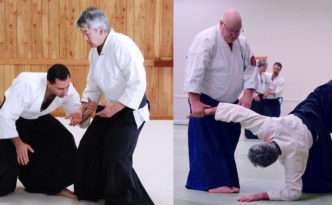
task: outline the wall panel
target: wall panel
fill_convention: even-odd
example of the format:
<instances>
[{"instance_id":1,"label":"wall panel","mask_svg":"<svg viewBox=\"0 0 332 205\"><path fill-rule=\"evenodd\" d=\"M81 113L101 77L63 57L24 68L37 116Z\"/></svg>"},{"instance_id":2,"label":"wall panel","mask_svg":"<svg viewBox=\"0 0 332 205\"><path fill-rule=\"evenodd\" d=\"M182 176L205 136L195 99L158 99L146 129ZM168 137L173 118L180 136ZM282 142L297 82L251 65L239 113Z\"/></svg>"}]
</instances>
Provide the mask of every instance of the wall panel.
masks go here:
<instances>
[{"instance_id":1,"label":"wall panel","mask_svg":"<svg viewBox=\"0 0 332 205\"><path fill-rule=\"evenodd\" d=\"M0 34L3 34L1 35L0 36L0 58L4 58L5 56L5 35L3 35L5 32L5 25L6 25L5 23L1 23L0 26ZM4 0L0 0L0 22L5 22L5 19Z\"/></svg>"},{"instance_id":2,"label":"wall panel","mask_svg":"<svg viewBox=\"0 0 332 205\"><path fill-rule=\"evenodd\" d=\"M80 31L74 23L83 10L91 6L100 7L107 15L110 26L118 32L126 34L134 40L141 50L145 58L145 64L147 75L147 92L151 105L151 114L153 119L172 119L173 114L172 89L172 66L154 65L164 60L173 61L172 28L173 5L172 0L59 0L0 0L0 22L4 22L0 27L0 95L2 96L6 89L10 86L13 79L21 72L44 72L55 63L62 63L69 67L72 74L72 81L80 94L84 90L89 67L88 56L90 48L84 39ZM55 115L63 115L62 109L55 111Z\"/></svg>"}]
</instances>

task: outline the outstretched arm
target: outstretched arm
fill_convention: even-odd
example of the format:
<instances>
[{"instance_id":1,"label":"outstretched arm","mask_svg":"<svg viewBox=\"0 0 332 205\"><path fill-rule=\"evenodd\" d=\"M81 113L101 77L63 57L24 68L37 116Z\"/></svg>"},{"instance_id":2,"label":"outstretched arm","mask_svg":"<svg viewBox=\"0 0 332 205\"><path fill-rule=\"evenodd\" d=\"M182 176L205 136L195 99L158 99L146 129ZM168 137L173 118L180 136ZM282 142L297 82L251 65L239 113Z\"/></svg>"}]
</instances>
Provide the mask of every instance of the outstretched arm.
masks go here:
<instances>
[{"instance_id":1,"label":"outstretched arm","mask_svg":"<svg viewBox=\"0 0 332 205\"><path fill-rule=\"evenodd\" d=\"M275 132L274 128L270 126L274 124L271 122L272 118L270 117L264 116L257 113L251 110L239 105L227 103L219 103L215 114L215 119L218 120L228 122L234 122L241 123L245 128L250 130L251 131L260 138L264 140L265 140Z\"/></svg>"},{"instance_id":2,"label":"outstretched arm","mask_svg":"<svg viewBox=\"0 0 332 205\"><path fill-rule=\"evenodd\" d=\"M243 93L243 96L241 97L239 101L239 105L242 105L243 107L250 108L251 106L253 93L254 89L248 88L250 89L245 89Z\"/></svg>"},{"instance_id":3,"label":"outstretched arm","mask_svg":"<svg viewBox=\"0 0 332 205\"><path fill-rule=\"evenodd\" d=\"M210 108L205 108L203 111L203 116L207 116L214 115L217 109L217 107L214 107ZM195 117L192 112L191 114L187 115L187 118L191 118Z\"/></svg>"}]
</instances>

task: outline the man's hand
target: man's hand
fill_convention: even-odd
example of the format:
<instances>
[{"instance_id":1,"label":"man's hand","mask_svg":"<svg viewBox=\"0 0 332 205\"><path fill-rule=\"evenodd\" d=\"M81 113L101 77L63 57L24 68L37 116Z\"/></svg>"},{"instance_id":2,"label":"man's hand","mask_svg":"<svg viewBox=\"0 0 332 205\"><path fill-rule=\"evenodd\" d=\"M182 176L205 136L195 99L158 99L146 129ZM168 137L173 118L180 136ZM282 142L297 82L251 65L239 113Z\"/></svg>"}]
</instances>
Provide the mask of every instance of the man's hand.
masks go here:
<instances>
[{"instance_id":1,"label":"man's hand","mask_svg":"<svg viewBox=\"0 0 332 205\"><path fill-rule=\"evenodd\" d=\"M106 118L110 118L111 117L124 108L125 106L119 102L118 102L114 104L104 103L100 103L101 106L104 106L104 109L94 115Z\"/></svg>"},{"instance_id":2,"label":"man's hand","mask_svg":"<svg viewBox=\"0 0 332 205\"><path fill-rule=\"evenodd\" d=\"M261 101L260 100L258 93L253 93L253 99L257 102Z\"/></svg>"},{"instance_id":3,"label":"man's hand","mask_svg":"<svg viewBox=\"0 0 332 205\"><path fill-rule=\"evenodd\" d=\"M68 124L71 126L75 126L81 122L82 120L82 114L81 110L76 110L72 112L67 116L64 118L67 119L71 118L71 122Z\"/></svg>"},{"instance_id":4,"label":"man's hand","mask_svg":"<svg viewBox=\"0 0 332 205\"><path fill-rule=\"evenodd\" d=\"M13 138L12 141L14 144L16 149L17 157L18 164L25 165L27 165L29 163L29 159L28 152L29 151L33 153L34 153L34 151L30 146L22 141L18 136L17 138Z\"/></svg>"},{"instance_id":5,"label":"man's hand","mask_svg":"<svg viewBox=\"0 0 332 205\"><path fill-rule=\"evenodd\" d=\"M247 196L243 196L239 198L237 198L237 201L244 202L258 201L261 200L269 200L269 198L267 192L262 192L260 193L252 194Z\"/></svg>"},{"instance_id":6,"label":"man's hand","mask_svg":"<svg viewBox=\"0 0 332 205\"><path fill-rule=\"evenodd\" d=\"M206 116L214 115L217 109L217 107L213 107L211 108L207 108L203 110L203 115ZM194 117L192 113L188 115L187 116L188 120L189 118L193 118Z\"/></svg>"},{"instance_id":7,"label":"man's hand","mask_svg":"<svg viewBox=\"0 0 332 205\"><path fill-rule=\"evenodd\" d=\"M266 99L269 95L273 95L276 94L272 91L273 90L269 88L264 94L263 97L263 99Z\"/></svg>"},{"instance_id":8,"label":"man's hand","mask_svg":"<svg viewBox=\"0 0 332 205\"><path fill-rule=\"evenodd\" d=\"M198 118L204 117L204 113L205 109L210 108L211 108L211 106L204 104L201 102L196 102L198 103L191 104L191 107L192 113L191 113L193 117L200 117Z\"/></svg>"},{"instance_id":9,"label":"man's hand","mask_svg":"<svg viewBox=\"0 0 332 205\"><path fill-rule=\"evenodd\" d=\"M92 115L90 114L94 113L97 109L97 105L98 107L97 103L89 98L88 97L88 102L86 106L86 111L85 109L86 114Z\"/></svg>"},{"instance_id":10,"label":"man's hand","mask_svg":"<svg viewBox=\"0 0 332 205\"><path fill-rule=\"evenodd\" d=\"M205 104L200 101L200 94L194 93L189 93L189 100L191 105L191 109L192 113L189 115L192 115L192 117L200 117L198 118L204 117L204 109L211 108L211 106Z\"/></svg>"},{"instance_id":11,"label":"man's hand","mask_svg":"<svg viewBox=\"0 0 332 205\"><path fill-rule=\"evenodd\" d=\"M248 89L244 90L244 93L239 102L239 106L240 105L242 106L250 109L251 105L251 102L253 93L253 89Z\"/></svg>"},{"instance_id":12,"label":"man's hand","mask_svg":"<svg viewBox=\"0 0 332 205\"><path fill-rule=\"evenodd\" d=\"M82 103L79 109L82 113L82 118L80 122L81 123L82 123L88 119L91 115L93 113L97 110L97 104L96 102L92 100L88 97L88 102L82 102Z\"/></svg>"}]
</instances>

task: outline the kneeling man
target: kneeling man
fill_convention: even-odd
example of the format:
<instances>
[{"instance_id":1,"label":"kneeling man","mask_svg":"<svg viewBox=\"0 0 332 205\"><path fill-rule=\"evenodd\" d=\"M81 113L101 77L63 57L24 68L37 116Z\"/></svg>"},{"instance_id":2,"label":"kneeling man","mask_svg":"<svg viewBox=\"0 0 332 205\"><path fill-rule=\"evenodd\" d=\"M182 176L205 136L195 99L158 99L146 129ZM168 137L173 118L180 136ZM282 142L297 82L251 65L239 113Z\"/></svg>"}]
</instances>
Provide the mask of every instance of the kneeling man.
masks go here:
<instances>
[{"instance_id":1,"label":"kneeling man","mask_svg":"<svg viewBox=\"0 0 332 205\"><path fill-rule=\"evenodd\" d=\"M73 136L60 122L49 113L63 105L66 113L71 119L70 125L76 125L81 121L82 115L81 111L77 110L80 105L80 97L70 81L70 74L67 68L63 65L59 64L55 64L45 73L22 72L17 78L13 80L11 87L5 93L5 97L0 109L0 196L5 195L14 191L18 177L24 186L27 192L53 194L63 195L75 199L75 195L65 188L73 183L74 177L75 154L77 150Z\"/></svg>"}]
</instances>

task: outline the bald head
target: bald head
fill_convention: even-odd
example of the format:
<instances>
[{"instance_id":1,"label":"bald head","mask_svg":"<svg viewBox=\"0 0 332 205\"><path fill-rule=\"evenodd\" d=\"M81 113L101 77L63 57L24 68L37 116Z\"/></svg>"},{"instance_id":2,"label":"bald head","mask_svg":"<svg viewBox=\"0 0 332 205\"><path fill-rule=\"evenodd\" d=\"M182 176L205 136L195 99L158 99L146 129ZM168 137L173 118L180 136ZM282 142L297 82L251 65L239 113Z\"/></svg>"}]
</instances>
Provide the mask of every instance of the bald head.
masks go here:
<instances>
[{"instance_id":1,"label":"bald head","mask_svg":"<svg viewBox=\"0 0 332 205\"><path fill-rule=\"evenodd\" d=\"M240 14L235 10L229 9L231 10L227 10L223 15L223 18L222 19L226 25L232 27L232 26L236 26L241 27L242 25L242 20Z\"/></svg>"},{"instance_id":2,"label":"bald head","mask_svg":"<svg viewBox=\"0 0 332 205\"><path fill-rule=\"evenodd\" d=\"M240 32L242 28L242 20L240 14L235 10L232 9L228 10L224 13L222 18L220 21L220 25L221 33L226 42L231 43L233 43L239 36Z\"/></svg>"}]
</instances>

